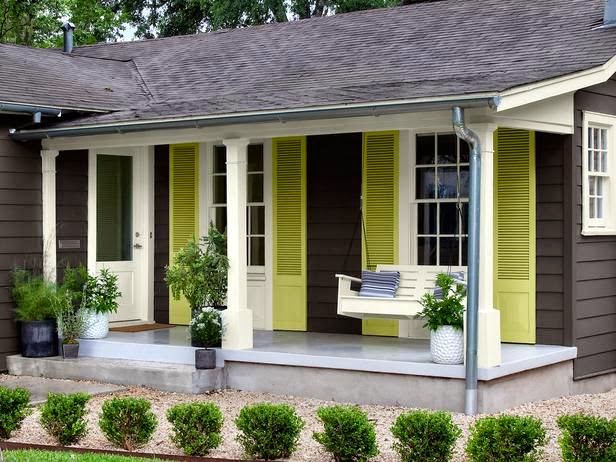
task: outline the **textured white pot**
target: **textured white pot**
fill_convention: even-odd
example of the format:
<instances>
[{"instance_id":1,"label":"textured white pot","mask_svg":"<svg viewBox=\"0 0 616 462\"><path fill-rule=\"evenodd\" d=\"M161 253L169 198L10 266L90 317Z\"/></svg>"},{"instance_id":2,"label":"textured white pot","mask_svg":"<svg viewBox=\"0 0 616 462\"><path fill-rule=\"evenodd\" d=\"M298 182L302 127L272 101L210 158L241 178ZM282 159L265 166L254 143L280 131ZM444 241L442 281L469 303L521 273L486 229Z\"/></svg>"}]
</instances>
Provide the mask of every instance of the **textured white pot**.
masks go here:
<instances>
[{"instance_id":1,"label":"textured white pot","mask_svg":"<svg viewBox=\"0 0 616 462\"><path fill-rule=\"evenodd\" d=\"M98 313L88 310L86 312L86 327L80 338L89 339L98 339L106 337L109 331L109 322L107 313Z\"/></svg>"},{"instance_id":2,"label":"textured white pot","mask_svg":"<svg viewBox=\"0 0 616 462\"><path fill-rule=\"evenodd\" d=\"M463 330L454 328L453 326L441 326L435 331L431 331L430 344L430 349L433 362L440 364L448 364L450 365L463 363L464 357L464 341Z\"/></svg>"}]
</instances>

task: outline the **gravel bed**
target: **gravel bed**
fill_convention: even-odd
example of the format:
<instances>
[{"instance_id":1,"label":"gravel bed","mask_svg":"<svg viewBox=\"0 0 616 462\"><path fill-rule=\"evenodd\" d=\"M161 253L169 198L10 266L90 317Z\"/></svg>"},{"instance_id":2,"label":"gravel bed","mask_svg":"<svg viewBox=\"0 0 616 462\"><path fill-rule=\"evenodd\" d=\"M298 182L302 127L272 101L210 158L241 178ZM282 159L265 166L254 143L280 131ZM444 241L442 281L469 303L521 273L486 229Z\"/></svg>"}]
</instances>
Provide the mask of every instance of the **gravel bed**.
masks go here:
<instances>
[{"instance_id":1,"label":"gravel bed","mask_svg":"<svg viewBox=\"0 0 616 462\"><path fill-rule=\"evenodd\" d=\"M112 394L116 396L142 397L151 401L153 410L159 419L159 424L152 441L141 451L165 454L182 454L169 440L171 429L165 417L166 410L174 404L192 401L211 401L219 405L225 417L222 446L211 452L210 457L243 458L242 449L234 439L237 433L233 421L244 405L261 401L288 403L296 408L298 413L307 422L302 434L299 449L290 461L326 462L331 460L311 437L313 431L320 429L314 416L317 408L332 402L286 396L228 390L201 395L190 395L164 392L143 388L134 387ZM527 404L508 410L508 414L536 416L543 421L550 438L542 460L546 462L561 462L556 439L558 432L555 421L559 414L580 412L612 418L616 416L616 389L602 394L580 395ZM376 424L380 454L374 461L387 462L399 460L391 448L392 438L389 429L397 416L408 408L369 405L362 407ZM109 396L94 396L89 403L90 432L78 446L87 448L114 449L106 440L98 428L98 417L102 404ZM42 444L54 444L53 440L43 431L38 422L40 414L37 408L25 421L21 429L9 441ZM454 460L458 462L464 461L463 449L467 436L468 428L476 418L454 413L453 419L463 430L464 434L458 443Z\"/></svg>"}]
</instances>

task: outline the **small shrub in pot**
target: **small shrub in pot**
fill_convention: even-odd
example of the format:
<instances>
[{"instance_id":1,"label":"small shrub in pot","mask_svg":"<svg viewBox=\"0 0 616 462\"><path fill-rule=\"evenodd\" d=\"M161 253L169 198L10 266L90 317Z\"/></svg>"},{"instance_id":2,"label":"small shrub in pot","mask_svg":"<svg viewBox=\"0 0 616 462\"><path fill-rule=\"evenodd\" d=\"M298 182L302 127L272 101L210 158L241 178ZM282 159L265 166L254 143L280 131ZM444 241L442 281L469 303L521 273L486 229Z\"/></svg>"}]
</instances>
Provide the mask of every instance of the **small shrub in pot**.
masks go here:
<instances>
[{"instance_id":1,"label":"small shrub in pot","mask_svg":"<svg viewBox=\"0 0 616 462\"><path fill-rule=\"evenodd\" d=\"M561 432L559 439L563 460L567 462L611 462L616 461L616 419L609 419L593 416L579 414L575 415L562 415L556 420Z\"/></svg>"},{"instance_id":2,"label":"small shrub in pot","mask_svg":"<svg viewBox=\"0 0 616 462\"><path fill-rule=\"evenodd\" d=\"M88 423L86 418L87 412L86 406L91 396L85 393L64 394L56 393L50 393L46 402L42 407L40 421L43 428L56 440L58 444L64 446L74 444L78 442L86 435Z\"/></svg>"},{"instance_id":3,"label":"small shrub in pot","mask_svg":"<svg viewBox=\"0 0 616 462\"><path fill-rule=\"evenodd\" d=\"M469 462L533 462L539 460L542 448L546 442L546 433L540 420L532 417L525 417L505 415L495 417L487 417L477 420L470 430L470 435L466 448L466 452Z\"/></svg>"},{"instance_id":4,"label":"small shrub in pot","mask_svg":"<svg viewBox=\"0 0 616 462\"><path fill-rule=\"evenodd\" d=\"M13 431L18 430L26 416L30 414L31 410L29 406L30 394L28 390L21 388L12 389L0 386L0 439L9 439Z\"/></svg>"},{"instance_id":5,"label":"small shrub in pot","mask_svg":"<svg viewBox=\"0 0 616 462\"><path fill-rule=\"evenodd\" d=\"M332 455L335 462L365 462L378 455L378 449L374 424L368 420L366 413L356 406L339 406L322 407L317 410L317 416L323 425L325 431L313 433L313 438L324 447L326 451Z\"/></svg>"},{"instance_id":6,"label":"small shrub in pot","mask_svg":"<svg viewBox=\"0 0 616 462\"><path fill-rule=\"evenodd\" d=\"M304 426L304 422L296 413L293 407L286 404L259 403L252 405L248 405L241 409L235 423L240 432L236 439L241 445L247 455L257 459L272 460L290 457L296 449L301 431Z\"/></svg>"},{"instance_id":7,"label":"small shrub in pot","mask_svg":"<svg viewBox=\"0 0 616 462\"><path fill-rule=\"evenodd\" d=\"M461 430L453 421L449 413L438 411L434 412L421 410L406 412L399 415L391 429L393 435L395 439L393 446L403 462L447 462L451 460L456 441L461 435Z\"/></svg>"},{"instance_id":8,"label":"small shrub in pot","mask_svg":"<svg viewBox=\"0 0 616 462\"><path fill-rule=\"evenodd\" d=\"M146 444L151 438L157 425L157 420L151 409L151 404L147 399L126 397L128 398L113 398L106 401L103 405L99 420L99 425L101 430L108 440L115 445L129 451L136 449Z\"/></svg>"},{"instance_id":9,"label":"small shrub in pot","mask_svg":"<svg viewBox=\"0 0 616 462\"><path fill-rule=\"evenodd\" d=\"M223 416L218 406L213 403L187 403L174 406L167 411L167 418L172 425L173 434L171 440L189 456L204 456L208 454L210 450L219 446L222 440L220 433L223 425Z\"/></svg>"}]
</instances>

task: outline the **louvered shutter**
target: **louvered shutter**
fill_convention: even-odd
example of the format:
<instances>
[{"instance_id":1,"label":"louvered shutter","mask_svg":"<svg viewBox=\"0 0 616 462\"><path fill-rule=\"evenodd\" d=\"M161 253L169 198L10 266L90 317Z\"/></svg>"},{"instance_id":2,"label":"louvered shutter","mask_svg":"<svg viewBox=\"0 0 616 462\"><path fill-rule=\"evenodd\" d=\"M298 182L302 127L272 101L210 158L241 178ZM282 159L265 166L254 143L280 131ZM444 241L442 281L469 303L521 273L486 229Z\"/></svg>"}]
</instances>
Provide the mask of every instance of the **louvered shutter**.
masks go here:
<instances>
[{"instance_id":1,"label":"louvered shutter","mask_svg":"<svg viewBox=\"0 0 616 462\"><path fill-rule=\"evenodd\" d=\"M307 289L306 252L306 137L290 137L273 139L273 219L274 223L273 238L274 279L273 322L273 329L305 331L307 323L306 293Z\"/></svg>"},{"instance_id":2,"label":"louvered shutter","mask_svg":"<svg viewBox=\"0 0 616 462\"><path fill-rule=\"evenodd\" d=\"M190 238L199 238L199 149L197 144L170 145L170 223L169 227L170 259L171 263L176 252L186 245ZM169 322L173 324L188 324L191 316L189 305L185 299L175 300L170 294L169 301Z\"/></svg>"},{"instance_id":3,"label":"louvered shutter","mask_svg":"<svg viewBox=\"0 0 616 462\"><path fill-rule=\"evenodd\" d=\"M379 264L396 264L398 257L398 230L399 132L394 131L386 132L363 133L362 189L364 226L365 232L362 241L362 267L373 269ZM363 320L362 331L364 335L398 336L398 321L394 320L372 319Z\"/></svg>"},{"instance_id":4,"label":"louvered shutter","mask_svg":"<svg viewBox=\"0 0 616 462\"><path fill-rule=\"evenodd\" d=\"M535 155L535 133L530 131L500 128L495 135L495 185L494 212L495 222L494 247L495 251L494 286L495 307L501 311L501 337L504 342L525 343L535 343L536 293L536 212Z\"/></svg>"}]
</instances>

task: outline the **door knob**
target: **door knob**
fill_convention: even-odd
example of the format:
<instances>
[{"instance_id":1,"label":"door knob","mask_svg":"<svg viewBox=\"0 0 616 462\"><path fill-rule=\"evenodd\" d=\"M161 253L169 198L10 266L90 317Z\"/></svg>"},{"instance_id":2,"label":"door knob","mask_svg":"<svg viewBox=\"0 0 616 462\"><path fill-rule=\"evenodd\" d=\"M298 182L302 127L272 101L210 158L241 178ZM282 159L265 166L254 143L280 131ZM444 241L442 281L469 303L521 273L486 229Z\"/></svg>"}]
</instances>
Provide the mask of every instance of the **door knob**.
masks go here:
<instances>
[{"instance_id":1,"label":"door knob","mask_svg":"<svg viewBox=\"0 0 616 462\"><path fill-rule=\"evenodd\" d=\"M132 246L136 249L141 249L144 247L141 244L137 243Z\"/></svg>"}]
</instances>

